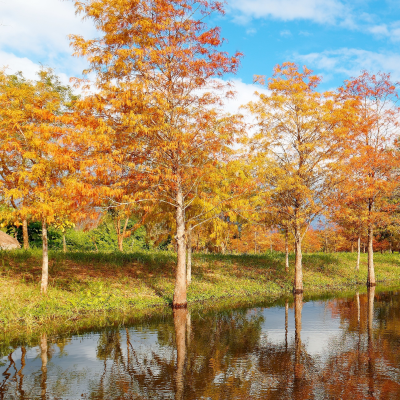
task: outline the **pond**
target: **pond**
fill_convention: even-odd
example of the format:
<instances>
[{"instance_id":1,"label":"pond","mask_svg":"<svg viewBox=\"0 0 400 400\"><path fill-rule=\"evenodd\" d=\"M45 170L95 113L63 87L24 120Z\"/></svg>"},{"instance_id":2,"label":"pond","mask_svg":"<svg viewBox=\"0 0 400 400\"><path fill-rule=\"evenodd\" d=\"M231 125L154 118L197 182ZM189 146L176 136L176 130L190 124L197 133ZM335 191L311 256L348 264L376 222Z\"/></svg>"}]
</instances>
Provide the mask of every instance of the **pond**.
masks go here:
<instances>
[{"instance_id":1,"label":"pond","mask_svg":"<svg viewBox=\"0 0 400 400\"><path fill-rule=\"evenodd\" d=\"M301 294L272 306L203 313L199 311L177 310L171 315L145 320L129 326L67 337L48 337L42 334L37 347L20 347L0 359L0 399L251 399L400 399L400 291L376 292L373 287L366 293L349 295L327 300L304 301Z\"/></svg>"}]
</instances>

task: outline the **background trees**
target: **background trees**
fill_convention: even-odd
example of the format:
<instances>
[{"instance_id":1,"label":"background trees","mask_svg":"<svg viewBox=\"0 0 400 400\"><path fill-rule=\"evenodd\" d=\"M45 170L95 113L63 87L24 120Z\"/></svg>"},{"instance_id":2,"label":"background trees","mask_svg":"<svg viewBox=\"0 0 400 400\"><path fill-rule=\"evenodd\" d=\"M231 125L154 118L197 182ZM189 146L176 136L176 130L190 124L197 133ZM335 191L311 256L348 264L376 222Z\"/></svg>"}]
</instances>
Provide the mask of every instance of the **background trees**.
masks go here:
<instances>
[{"instance_id":1,"label":"background trees","mask_svg":"<svg viewBox=\"0 0 400 400\"><path fill-rule=\"evenodd\" d=\"M320 94L316 90L321 79L306 68L301 72L294 63L285 63L275 68L273 77L269 80L268 87L271 92L269 95L260 94L257 102L250 103L247 107L256 118L257 133L250 140L250 150L254 155L253 161L259 189L271 192L271 203L264 207L277 209L287 222L295 237L295 250L296 256L294 290L302 293L302 260L301 243L306 231L315 217L321 213L325 201L332 193L336 180L337 145L343 134L342 118L346 115L345 110L346 103L341 102L331 93Z\"/></svg>"},{"instance_id":2,"label":"background trees","mask_svg":"<svg viewBox=\"0 0 400 400\"><path fill-rule=\"evenodd\" d=\"M357 106L354 112L356 118L351 125L351 133L346 139L346 159L344 163L346 178L343 182L342 190L345 194L345 201L356 203L356 206L362 209L358 218L362 218L362 212L366 214L368 235L368 269L367 286L376 286L373 259L373 248L374 230L388 215L387 211L394 206L387 201L398 185L399 169L398 171L399 156L394 145L399 136L398 123L398 108L396 104L398 99L397 85L390 80L390 75L383 73L376 75L365 72L357 78L347 81L341 91L343 95L357 100Z\"/></svg>"},{"instance_id":3,"label":"background trees","mask_svg":"<svg viewBox=\"0 0 400 400\"><path fill-rule=\"evenodd\" d=\"M6 75L3 71L0 75L0 122L1 196L4 202L13 207L8 209L12 214L13 219L26 221L27 217L42 222L43 250L42 281L41 291L46 294L48 281L48 256L47 225L55 220L57 215L69 215L72 204L72 198L65 195L69 189L69 196L73 181L69 172L73 171L75 163L70 150L70 131L74 125L69 115L69 109L75 99L69 87L63 86L51 70L42 69L37 81L27 81L20 75Z\"/></svg>"},{"instance_id":4,"label":"background trees","mask_svg":"<svg viewBox=\"0 0 400 400\"><path fill-rule=\"evenodd\" d=\"M100 35L95 39L70 36L76 55L88 58L94 82L75 80L84 89L79 99L49 70L42 70L37 81L27 81L19 74L0 73L0 190L2 223L19 232L22 225L24 248L28 247L28 222L41 221L43 237L43 275L47 267L47 226L52 223L61 230L77 222L78 228L64 237L64 250L69 236L72 249L79 243L92 250L154 247L177 251L176 280L174 306L186 306L186 285L191 279L191 251L254 252L283 250L286 254L286 272L289 272L289 249L294 244L295 256L294 291L302 292L302 251L327 251L349 250L357 240L359 253L366 226L368 231L369 264L368 285L374 285L373 242L382 250L398 244L398 203L395 192L398 188L399 154L395 141L398 136L397 88L388 75L363 73L360 77L346 82L337 92L318 93L321 78L291 62L278 65L268 83L269 94L260 95L245 107L256 119L254 135L239 115L229 115L224 112L223 101L232 95L233 86L220 78L237 71L241 53L230 56L221 50L222 40L218 27L208 28L203 21L213 13L223 13L220 3L197 0L76 0L77 11L93 21ZM310 228L316 217L323 214L327 222L323 232ZM142 225L138 247L131 240L128 248L125 240ZM90 234L79 231L82 220L96 221ZM237 145L243 150L247 134L250 153L240 156Z\"/></svg>"}]
</instances>

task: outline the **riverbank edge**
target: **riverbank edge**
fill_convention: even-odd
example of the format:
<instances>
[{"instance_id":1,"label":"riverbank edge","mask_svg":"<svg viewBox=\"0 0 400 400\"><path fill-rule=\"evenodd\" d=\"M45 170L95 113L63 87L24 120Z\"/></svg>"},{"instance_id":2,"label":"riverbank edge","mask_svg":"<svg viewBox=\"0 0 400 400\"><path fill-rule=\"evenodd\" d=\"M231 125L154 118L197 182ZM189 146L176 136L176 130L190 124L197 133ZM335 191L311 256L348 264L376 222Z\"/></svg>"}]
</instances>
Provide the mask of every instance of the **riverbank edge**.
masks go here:
<instances>
[{"instance_id":1,"label":"riverbank edge","mask_svg":"<svg viewBox=\"0 0 400 400\"><path fill-rule=\"evenodd\" d=\"M61 337L69 337L73 335L83 335L89 332L97 332L107 329L116 329L142 322L148 319L158 318L164 320L172 317L172 308L167 304L137 309L133 308L126 312L118 310L102 310L76 314L67 319L61 317L46 321L36 325L27 326L22 323L11 324L6 328L0 327L0 357L8 354L9 350L22 345L30 347L37 346L40 340L40 335L44 333L50 338ZM191 313L202 314L213 312L229 312L236 309L282 306L287 302L292 305L294 297L292 292L283 289L281 293L268 294L264 293L252 293L246 298L238 296L223 296L211 299L189 302L187 307ZM326 300L337 297L350 297L357 293L362 294L367 293L368 289L365 283L358 282L349 284L342 284L334 287L306 290L303 294L303 302ZM381 281L377 284L375 293L400 290L400 278L399 280Z\"/></svg>"}]
</instances>

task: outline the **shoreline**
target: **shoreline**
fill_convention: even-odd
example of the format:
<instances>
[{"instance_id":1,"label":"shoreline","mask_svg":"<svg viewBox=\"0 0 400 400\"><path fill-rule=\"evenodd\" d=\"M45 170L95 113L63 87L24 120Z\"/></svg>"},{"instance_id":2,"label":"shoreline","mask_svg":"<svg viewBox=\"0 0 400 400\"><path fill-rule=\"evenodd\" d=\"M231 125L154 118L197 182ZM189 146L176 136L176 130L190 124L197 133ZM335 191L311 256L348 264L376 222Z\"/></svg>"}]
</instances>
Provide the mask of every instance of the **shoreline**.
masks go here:
<instances>
[{"instance_id":1,"label":"shoreline","mask_svg":"<svg viewBox=\"0 0 400 400\"><path fill-rule=\"evenodd\" d=\"M108 326L122 325L130 321L172 313L169 305L173 295L174 254L163 252L117 253L74 253L50 252L50 284L48 296L41 296L39 292L40 266L40 250L16 251L1 252L0 281L3 289L0 293L0 340L1 346L22 341L28 342L40 332L55 333L102 329ZM245 307L260 303L272 303L284 298L292 298L293 258L289 275L284 273L284 253L269 253L260 255L242 255L194 254L193 281L188 290L188 309L205 312L215 309ZM352 267L356 253L337 253L333 254L315 253L304 255L304 302L313 297L322 297L345 291L366 291L366 254L362 254L360 271L356 273ZM378 286L382 290L399 286L400 256L393 254L376 254L375 263Z\"/></svg>"}]
</instances>

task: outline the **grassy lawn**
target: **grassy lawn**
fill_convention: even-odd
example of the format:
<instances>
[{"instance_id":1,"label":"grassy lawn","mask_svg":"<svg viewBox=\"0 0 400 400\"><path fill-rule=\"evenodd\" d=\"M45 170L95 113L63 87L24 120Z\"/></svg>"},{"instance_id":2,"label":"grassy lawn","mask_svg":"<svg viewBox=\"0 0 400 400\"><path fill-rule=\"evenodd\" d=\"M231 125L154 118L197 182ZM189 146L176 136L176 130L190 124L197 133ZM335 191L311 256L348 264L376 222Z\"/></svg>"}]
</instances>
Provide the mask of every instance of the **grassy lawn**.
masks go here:
<instances>
[{"instance_id":1,"label":"grassy lawn","mask_svg":"<svg viewBox=\"0 0 400 400\"><path fill-rule=\"evenodd\" d=\"M39 294L41 271L41 250L18 250L0 252L0 323L2 336L11 332L34 331L52 326L74 329L79 325L92 327L113 323L119 323L129 316L149 315L167 311L173 295L175 254L166 252L114 253L50 252L50 279L48 294L45 298ZM292 269L288 275L284 272L284 255L279 253L247 255L194 254L193 267L193 281L188 291L189 307L207 308L220 304L234 304L276 299L290 294L292 287L294 258L290 259ZM355 273L356 253L342 253L328 254L318 253L303 256L305 296L329 293L365 284L367 275L366 265L367 261L366 254L362 254L360 272ZM377 254L375 256L376 279L383 285L400 285L400 254Z\"/></svg>"}]
</instances>

